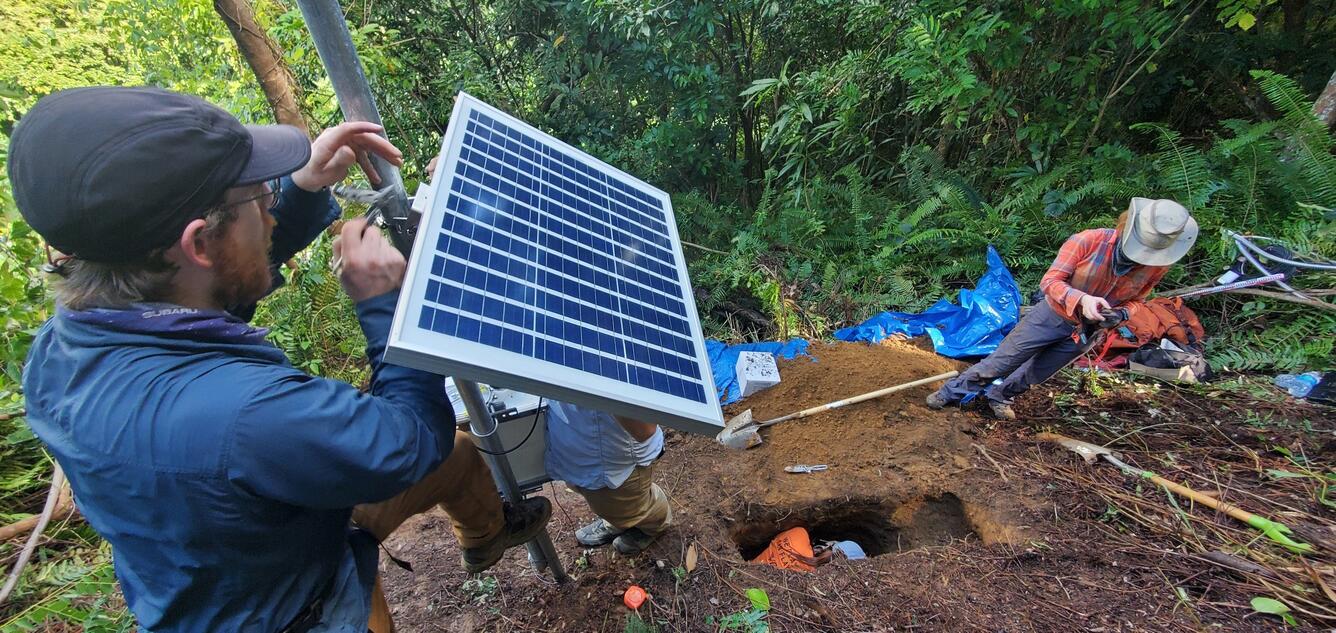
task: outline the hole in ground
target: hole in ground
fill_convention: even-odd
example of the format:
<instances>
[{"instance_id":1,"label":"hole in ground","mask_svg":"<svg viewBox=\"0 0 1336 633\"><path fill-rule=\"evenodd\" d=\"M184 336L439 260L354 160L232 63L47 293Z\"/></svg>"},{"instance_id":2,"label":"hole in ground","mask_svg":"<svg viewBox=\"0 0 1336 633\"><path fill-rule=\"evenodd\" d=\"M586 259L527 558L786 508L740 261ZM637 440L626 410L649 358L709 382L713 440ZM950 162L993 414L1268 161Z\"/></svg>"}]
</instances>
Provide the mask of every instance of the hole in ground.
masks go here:
<instances>
[{"instance_id":1,"label":"hole in ground","mask_svg":"<svg viewBox=\"0 0 1336 633\"><path fill-rule=\"evenodd\" d=\"M949 493L936 497L919 497L900 504L893 504L880 499L847 499L831 500L807 506L783 508L765 508L739 520L729 535L743 560L751 560L760 555L778 534L798 526L805 527L814 542L850 540L859 544L869 557L877 556L930 546L942 545L976 535L963 504L955 495Z\"/></svg>"},{"instance_id":2,"label":"hole in ground","mask_svg":"<svg viewBox=\"0 0 1336 633\"><path fill-rule=\"evenodd\" d=\"M938 497L914 499L898 507L892 518L893 522L901 526L899 551L903 550L947 544L955 540L962 540L975 534L975 530L967 516L964 504L953 494L947 493Z\"/></svg>"}]
</instances>

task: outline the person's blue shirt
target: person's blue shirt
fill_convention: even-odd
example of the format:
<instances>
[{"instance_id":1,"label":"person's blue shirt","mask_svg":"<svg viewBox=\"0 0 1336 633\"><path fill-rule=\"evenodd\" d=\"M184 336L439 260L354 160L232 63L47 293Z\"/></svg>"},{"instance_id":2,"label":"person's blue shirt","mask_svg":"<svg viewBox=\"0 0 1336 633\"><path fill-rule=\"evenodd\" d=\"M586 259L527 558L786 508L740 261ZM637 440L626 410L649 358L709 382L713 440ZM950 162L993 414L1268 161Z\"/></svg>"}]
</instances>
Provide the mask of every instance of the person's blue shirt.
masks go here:
<instances>
[{"instance_id":1,"label":"person's blue shirt","mask_svg":"<svg viewBox=\"0 0 1336 633\"><path fill-rule=\"evenodd\" d=\"M608 413L558 401L551 401L546 418L547 443L544 459L549 476L581 488L592 489L619 488L637 466L647 466L659 455L663 447L663 432L660 427L647 441L639 442Z\"/></svg>"},{"instance_id":2,"label":"person's blue shirt","mask_svg":"<svg viewBox=\"0 0 1336 633\"><path fill-rule=\"evenodd\" d=\"M349 529L351 507L388 498L421 479L447 458L453 446L454 417L438 376L381 363L396 299L391 292L356 305L372 367L370 394L341 382L313 377L293 368L283 352L264 339L264 332L229 314L157 304L118 310L59 311L37 334L24 374L29 424L65 470L85 519L112 545L116 573L128 605L145 631L279 631L319 595L325 596L322 624L315 631L365 631L378 558L372 538ZM287 181L276 214L271 261L282 262L309 243L339 214L328 192L304 192Z\"/></svg>"}]
</instances>

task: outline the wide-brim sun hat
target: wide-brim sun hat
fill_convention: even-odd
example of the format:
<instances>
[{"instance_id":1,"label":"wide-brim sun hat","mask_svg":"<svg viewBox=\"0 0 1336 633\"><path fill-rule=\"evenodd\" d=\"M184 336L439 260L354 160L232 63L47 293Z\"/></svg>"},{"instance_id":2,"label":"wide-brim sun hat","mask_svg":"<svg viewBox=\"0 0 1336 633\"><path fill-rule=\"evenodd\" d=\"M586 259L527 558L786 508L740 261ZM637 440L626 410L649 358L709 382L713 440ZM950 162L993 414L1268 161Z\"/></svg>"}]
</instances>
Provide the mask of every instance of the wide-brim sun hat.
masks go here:
<instances>
[{"instance_id":1,"label":"wide-brim sun hat","mask_svg":"<svg viewBox=\"0 0 1336 633\"><path fill-rule=\"evenodd\" d=\"M1191 248L1197 239L1199 230L1197 222L1181 204L1169 199L1152 199L1133 197L1129 206L1127 222L1119 239L1119 250L1129 259L1139 264L1150 266L1169 266L1181 259Z\"/></svg>"}]
</instances>

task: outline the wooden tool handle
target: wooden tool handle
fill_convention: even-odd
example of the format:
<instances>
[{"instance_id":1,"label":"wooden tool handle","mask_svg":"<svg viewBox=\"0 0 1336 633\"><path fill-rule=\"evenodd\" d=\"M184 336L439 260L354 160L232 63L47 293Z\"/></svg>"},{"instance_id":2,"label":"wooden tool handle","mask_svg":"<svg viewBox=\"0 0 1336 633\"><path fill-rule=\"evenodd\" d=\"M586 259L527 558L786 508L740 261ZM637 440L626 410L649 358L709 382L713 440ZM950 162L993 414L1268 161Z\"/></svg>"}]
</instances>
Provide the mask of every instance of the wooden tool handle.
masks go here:
<instances>
[{"instance_id":1,"label":"wooden tool handle","mask_svg":"<svg viewBox=\"0 0 1336 633\"><path fill-rule=\"evenodd\" d=\"M1252 519L1253 514L1229 503L1218 500L1159 476L1155 475L1149 478L1155 483L1177 494L1217 510L1246 523Z\"/></svg>"},{"instance_id":2,"label":"wooden tool handle","mask_svg":"<svg viewBox=\"0 0 1336 633\"><path fill-rule=\"evenodd\" d=\"M882 389L846 399L824 404L757 424L755 428L763 428L784 421L806 417L810 415L877 398L895 392L938 381L952 378L958 375L959 371L951 371L934 376Z\"/></svg>"}]
</instances>

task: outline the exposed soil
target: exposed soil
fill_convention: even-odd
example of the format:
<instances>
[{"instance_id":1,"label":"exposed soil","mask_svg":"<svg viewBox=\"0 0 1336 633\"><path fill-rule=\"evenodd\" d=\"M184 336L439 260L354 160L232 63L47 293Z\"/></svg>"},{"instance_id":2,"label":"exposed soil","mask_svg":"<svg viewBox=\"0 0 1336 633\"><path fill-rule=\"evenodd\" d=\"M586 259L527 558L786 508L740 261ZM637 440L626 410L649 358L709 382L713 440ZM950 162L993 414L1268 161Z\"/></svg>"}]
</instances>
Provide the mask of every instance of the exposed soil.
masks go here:
<instances>
[{"instance_id":1,"label":"exposed soil","mask_svg":"<svg viewBox=\"0 0 1336 633\"><path fill-rule=\"evenodd\" d=\"M1115 442L1129 459L1216 494L1245 494L1234 502L1253 508L1284 507L1326 528L1334 517L1296 477L1263 483L1258 476L1281 460L1273 446L1313 458L1311 468L1329 468L1336 443L1336 418L1329 409L1249 399L1234 390L1209 399L1168 386L1113 385L1100 398L1063 376L1021 400L1022 422L1000 425L971 411L927 409L922 403L933 384L762 430L766 443L747 451L727 450L710 439L671 432L655 476L673 503L677 525L640 557L626 559L606 548L586 551L574 542L573 531L594 517L579 497L557 482L543 491L558 505L549 529L572 581L559 585L532 570L519 547L491 571L471 581L459 568L457 549L444 516L435 511L411 520L386 543L391 552L415 565L412 573L382 561L383 579L400 631L620 631L629 630L621 592L636 583L653 595L640 614L662 631L718 631L720 619L748 608L744 589L760 587L771 597L770 628L776 631L1065 631L1278 630L1279 619L1250 613L1255 577L1198 560L1202 549L1251 544L1253 559L1297 569L1281 549L1251 541L1247 529L1199 507L1184 528L1163 494L1104 466L1087 466L1069 453L1032 442L1032 431L1055 430L1093 442ZM758 420L963 367L907 341L883 345L813 344L811 357L781 362L782 383L728 409L726 417L750 407ZM855 540L872 558L862 561L838 561L807 574L748 563L777 533L801 524L818 540ZM785 465L827 464L824 473L789 474ZM1332 574L1332 560L1310 558L1318 573ZM695 548L699 564L687 572L688 549ZM1214 477L1213 487L1192 477Z\"/></svg>"}]
</instances>

